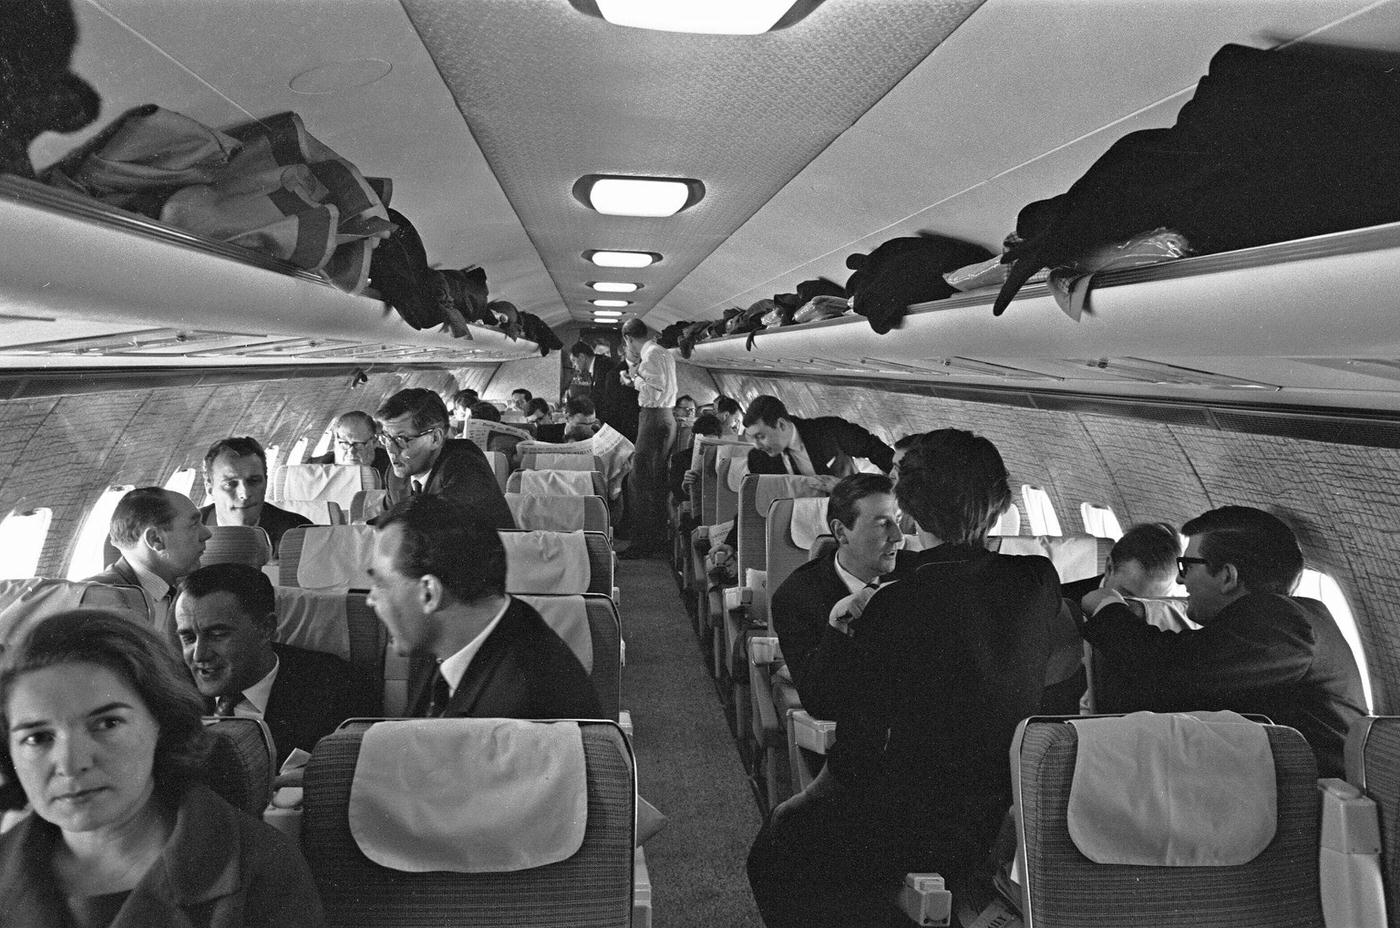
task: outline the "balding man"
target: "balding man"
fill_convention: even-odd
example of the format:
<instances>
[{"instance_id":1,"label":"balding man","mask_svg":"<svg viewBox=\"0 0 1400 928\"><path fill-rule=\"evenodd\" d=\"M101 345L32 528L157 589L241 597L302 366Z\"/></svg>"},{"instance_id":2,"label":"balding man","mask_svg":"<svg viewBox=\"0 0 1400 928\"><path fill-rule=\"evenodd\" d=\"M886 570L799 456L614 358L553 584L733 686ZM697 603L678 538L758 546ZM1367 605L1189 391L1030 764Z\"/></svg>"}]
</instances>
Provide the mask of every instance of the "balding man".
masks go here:
<instances>
[{"instance_id":1,"label":"balding man","mask_svg":"<svg viewBox=\"0 0 1400 928\"><path fill-rule=\"evenodd\" d=\"M199 567L205 544L211 533L202 521L200 512L188 498L178 493L158 487L144 487L131 490L117 504L110 523L109 539L122 555L100 573L87 579L91 582L117 586L140 587L145 593L149 604L152 627L173 644L176 640L172 606L178 581Z\"/></svg>"},{"instance_id":2,"label":"balding man","mask_svg":"<svg viewBox=\"0 0 1400 928\"><path fill-rule=\"evenodd\" d=\"M387 453L377 440L377 426L373 417L364 411L355 410L342 413L332 425L333 439L332 448L324 454L308 459L307 464L370 465L384 478L389 470L390 465Z\"/></svg>"}]
</instances>

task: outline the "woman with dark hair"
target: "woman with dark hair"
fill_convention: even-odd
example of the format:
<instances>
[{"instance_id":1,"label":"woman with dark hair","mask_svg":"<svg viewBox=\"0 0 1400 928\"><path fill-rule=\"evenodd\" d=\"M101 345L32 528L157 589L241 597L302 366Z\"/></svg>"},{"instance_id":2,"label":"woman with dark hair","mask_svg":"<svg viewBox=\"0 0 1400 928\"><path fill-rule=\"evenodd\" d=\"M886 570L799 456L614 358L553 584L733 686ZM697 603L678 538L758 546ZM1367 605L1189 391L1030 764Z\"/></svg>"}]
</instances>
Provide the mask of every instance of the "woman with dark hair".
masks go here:
<instances>
[{"instance_id":1,"label":"woman with dark hair","mask_svg":"<svg viewBox=\"0 0 1400 928\"><path fill-rule=\"evenodd\" d=\"M75 610L54 616L37 625L0 665L0 718L7 734L0 755L0 798L9 809L29 803L33 811L0 839L0 925L32 928L149 928L202 925L211 928L322 926L320 901L300 853L272 828L232 808L199 781L209 742L201 721L202 701L180 664L151 631L124 618L96 610Z\"/></svg>"},{"instance_id":2,"label":"woman with dark hair","mask_svg":"<svg viewBox=\"0 0 1400 928\"><path fill-rule=\"evenodd\" d=\"M1058 575L1047 558L1003 556L986 550L986 535L1010 500L1007 471L997 450L989 440L954 428L919 435L905 450L895 492L902 509L913 517L924 549L913 556L908 578L854 595L833 608L832 627L852 638L859 657L836 718L839 737L823 771L804 792L778 807L753 846L748 863L750 882L767 928L781 926L898 925L909 921L890 901L903 872L941 872L959 904L980 899L987 888L980 872L1012 797L1007 755L1017 722L1039 710L1049 648L1048 629L1060 606Z\"/></svg>"}]
</instances>

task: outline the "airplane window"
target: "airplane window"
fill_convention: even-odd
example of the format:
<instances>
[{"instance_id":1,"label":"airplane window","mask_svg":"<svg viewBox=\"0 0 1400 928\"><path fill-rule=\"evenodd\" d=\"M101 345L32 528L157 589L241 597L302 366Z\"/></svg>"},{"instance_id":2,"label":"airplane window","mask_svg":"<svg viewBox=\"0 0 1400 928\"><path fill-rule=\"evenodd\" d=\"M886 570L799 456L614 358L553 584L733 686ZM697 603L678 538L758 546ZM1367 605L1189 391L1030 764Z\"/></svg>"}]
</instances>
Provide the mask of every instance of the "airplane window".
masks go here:
<instances>
[{"instance_id":1,"label":"airplane window","mask_svg":"<svg viewBox=\"0 0 1400 928\"><path fill-rule=\"evenodd\" d=\"M76 541L66 578L70 580L80 580L102 571L105 566L103 542L107 539L112 515L120 498L135 487L132 485L112 485L105 489L84 520Z\"/></svg>"},{"instance_id":2,"label":"airplane window","mask_svg":"<svg viewBox=\"0 0 1400 928\"><path fill-rule=\"evenodd\" d=\"M1001 514L998 520L990 530L989 535L994 536L1015 536L1020 534L1020 509L1013 503Z\"/></svg>"},{"instance_id":3,"label":"airplane window","mask_svg":"<svg viewBox=\"0 0 1400 928\"><path fill-rule=\"evenodd\" d=\"M164 485L165 489L187 496L191 496L198 474L194 468L184 467L175 470Z\"/></svg>"},{"instance_id":4,"label":"airplane window","mask_svg":"<svg viewBox=\"0 0 1400 928\"><path fill-rule=\"evenodd\" d=\"M1354 658L1361 673L1363 688L1368 712L1374 712L1374 708L1371 681L1358 628L1344 593L1332 576L1310 568L1305 568L1293 591L1293 595L1320 600L1328 608L1352 651Z\"/></svg>"},{"instance_id":5,"label":"airplane window","mask_svg":"<svg viewBox=\"0 0 1400 928\"><path fill-rule=\"evenodd\" d=\"M273 445L264 449L267 460L267 471L270 478L273 471L280 462L280 445Z\"/></svg>"},{"instance_id":6,"label":"airplane window","mask_svg":"<svg viewBox=\"0 0 1400 928\"><path fill-rule=\"evenodd\" d=\"M42 507L31 510L10 512L0 523L0 551L4 551L6 556L0 564L0 579L22 579L36 576L43 544L46 538L52 517L51 509Z\"/></svg>"},{"instance_id":7,"label":"airplane window","mask_svg":"<svg viewBox=\"0 0 1400 928\"><path fill-rule=\"evenodd\" d=\"M289 452L285 463L289 464L300 464L304 462L309 441L305 436L296 441Z\"/></svg>"},{"instance_id":8,"label":"airplane window","mask_svg":"<svg viewBox=\"0 0 1400 928\"><path fill-rule=\"evenodd\" d=\"M1083 502L1081 506L1081 517L1084 528L1087 533L1100 538L1106 538L1116 541L1122 536L1123 532L1112 508L1106 505Z\"/></svg>"},{"instance_id":9,"label":"airplane window","mask_svg":"<svg viewBox=\"0 0 1400 928\"><path fill-rule=\"evenodd\" d=\"M318 457L328 452L331 448L331 443L334 438L334 420L332 424L327 426L311 453L311 457Z\"/></svg>"},{"instance_id":10,"label":"airplane window","mask_svg":"<svg viewBox=\"0 0 1400 928\"><path fill-rule=\"evenodd\" d=\"M1031 535L1061 536L1062 532L1058 519L1048 494L1043 488L1030 485L1022 485L1022 497L1027 509L1026 513Z\"/></svg>"}]
</instances>

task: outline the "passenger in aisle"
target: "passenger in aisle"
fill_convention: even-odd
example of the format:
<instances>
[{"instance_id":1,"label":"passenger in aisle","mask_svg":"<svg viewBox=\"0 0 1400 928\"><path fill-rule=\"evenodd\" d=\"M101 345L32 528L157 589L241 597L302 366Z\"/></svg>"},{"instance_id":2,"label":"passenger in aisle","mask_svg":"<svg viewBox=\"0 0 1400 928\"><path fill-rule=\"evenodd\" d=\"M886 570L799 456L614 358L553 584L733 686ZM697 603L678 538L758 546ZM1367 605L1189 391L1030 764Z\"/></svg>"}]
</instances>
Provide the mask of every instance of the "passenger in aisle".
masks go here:
<instances>
[{"instance_id":1,"label":"passenger in aisle","mask_svg":"<svg viewBox=\"0 0 1400 928\"><path fill-rule=\"evenodd\" d=\"M1187 616L1201 628L1177 632L1164 631L1144 621L1141 608L1110 589L1092 592L1083 598L1086 619L1080 631L1110 674L1095 680L1096 710L1109 712L1211 710L1222 709L1261 714L1301 732L1317 756L1321 777L1344 775L1342 748L1349 725L1365 713L1365 702L1350 654L1339 636L1319 637L1305 607L1288 596L1305 563L1291 528L1270 513L1247 506L1226 506L1205 513L1182 526L1189 543L1179 561L1180 581L1188 591Z\"/></svg>"},{"instance_id":2,"label":"passenger in aisle","mask_svg":"<svg viewBox=\"0 0 1400 928\"><path fill-rule=\"evenodd\" d=\"M276 595L268 577L259 570L245 564L225 563L201 568L183 579L175 609L177 633L186 667L205 702L205 714L263 719L271 733L279 766L296 747L310 753L317 741L348 717L378 715L379 707L366 704L349 664L333 655L274 642L278 623Z\"/></svg>"},{"instance_id":3,"label":"passenger in aisle","mask_svg":"<svg viewBox=\"0 0 1400 928\"><path fill-rule=\"evenodd\" d=\"M176 583L199 566L205 543L212 534L202 521L200 512L186 496L158 487L144 487L131 490L121 498L114 510L109 529L109 538L121 556L98 574L86 579L90 582L119 586L134 586L143 589L150 607L151 626L172 649L176 646L173 607Z\"/></svg>"},{"instance_id":4,"label":"passenger in aisle","mask_svg":"<svg viewBox=\"0 0 1400 928\"><path fill-rule=\"evenodd\" d=\"M628 369L621 377L623 383L636 389L638 393L639 417L632 472L628 480L630 488L632 543L619 557L629 559L669 556L669 547L666 541L666 483L667 467L676 432L674 409L678 392L674 356L657 344L655 333L634 316L622 328L629 359Z\"/></svg>"},{"instance_id":5,"label":"passenger in aisle","mask_svg":"<svg viewBox=\"0 0 1400 928\"><path fill-rule=\"evenodd\" d=\"M893 450L862 427L837 417L799 418L791 415L782 401L775 396L761 395L753 400L743 417L745 433L756 446L748 455L749 472L755 474L793 474L843 477L855 472L854 458L865 458L886 474L892 469Z\"/></svg>"},{"instance_id":6,"label":"passenger in aisle","mask_svg":"<svg viewBox=\"0 0 1400 928\"><path fill-rule=\"evenodd\" d=\"M831 624L831 619L853 614L857 616L880 585L901 577L900 564L907 570L913 557L903 553L905 538L899 524L899 511L890 479L882 475L858 474L841 479L834 487L828 505L828 525L838 547L798 567L772 595L771 613L786 665L806 711L818 719L834 719L843 688L849 684L855 661L854 639Z\"/></svg>"},{"instance_id":7,"label":"passenger in aisle","mask_svg":"<svg viewBox=\"0 0 1400 928\"><path fill-rule=\"evenodd\" d=\"M390 467L387 454L377 440L377 427L374 418L362 411L355 410L342 413L333 424L333 441L331 450L322 455L309 458L307 464L370 465L384 478Z\"/></svg>"},{"instance_id":8,"label":"passenger in aisle","mask_svg":"<svg viewBox=\"0 0 1400 928\"><path fill-rule=\"evenodd\" d=\"M152 633L120 617L98 611L80 610L58 614L36 626L0 668L0 719L7 734L0 752L0 805L15 809L28 800L34 810L0 839L0 923L28 928L97 925L125 928L201 925L207 928L315 928L324 924L318 894L300 852L280 832L231 806L202 783L211 742L200 720L200 700L179 662Z\"/></svg>"},{"instance_id":9,"label":"passenger in aisle","mask_svg":"<svg viewBox=\"0 0 1400 928\"><path fill-rule=\"evenodd\" d=\"M494 473L482 450L468 439L447 439L448 417L446 408L438 394L430 390L411 387L394 394L380 406L375 415L380 427L379 441L387 450L392 469L386 480L387 502L392 505L419 494L443 495L476 512L478 517L495 528L515 528L514 521Z\"/></svg>"},{"instance_id":10,"label":"passenger in aisle","mask_svg":"<svg viewBox=\"0 0 1400 928\"><path fill-rule=\"evenodd\" d=\"M281 537L289 528L312 524L311 520L297 513L285 511L265 501L268 479L266 455L261 445L253 437L228 437L212 444L204 457L204 481L206 494L214 501L199 510L205 525L249 525L262 527L268 534L274 559L278 558Z\"/></svg>"},{"instance_id":11,"label":"passenger in aisle","mask_svg":"<svg viewBox=\"0 0 1400 928\"><path fill-rule=\"evenodd\" d=\"M507 567L504 547L495 529L449 501L425 495L400 504L379 519L369 574L373 582L368 601L388 630L397 653L433 659L437 667L416 681L409 703L409 714L417 717L602 718L595 689L579 659L531 606L504 593Z\"/></svg>"},{"instance_id":12,"label":"passenger in aisle","mask_svg":"<svg viewBox=\"0 0 1400 928\"><path fill-rule=\"evenodd\" d=\"M1047 629L1060 604L1058 576L1047 558L998 555L985 549L985 536L1010 500L1007 472L991 442L958 429L932 431L905 454L895 496L915 519L926 549L912 558L912 576L877 590L857 619L832 622L853 636L857 656L850 684L837 708L837 740L824 769L806 790L779 806L755 842L747 862L750 882L766 926L908 925L908 918L893 905L893 888L905 871L941 872L958 901L980 901L986 890L979 873L1012 798L1007 756L1017 722L1038 710L1047 662Z\"/></svg>"}]
</instances>

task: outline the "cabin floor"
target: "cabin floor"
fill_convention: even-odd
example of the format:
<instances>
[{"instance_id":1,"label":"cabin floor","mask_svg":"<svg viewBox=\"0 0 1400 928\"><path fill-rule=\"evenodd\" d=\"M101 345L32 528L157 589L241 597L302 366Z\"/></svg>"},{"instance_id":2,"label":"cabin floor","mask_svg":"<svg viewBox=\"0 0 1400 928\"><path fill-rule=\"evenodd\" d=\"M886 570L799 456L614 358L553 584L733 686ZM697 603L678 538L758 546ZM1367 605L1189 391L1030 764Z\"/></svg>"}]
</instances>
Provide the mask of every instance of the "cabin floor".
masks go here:
<instances>
[{"instance_id":1,"label":"cabin floor","mask_svg":"<svg viewBox=\"0 0 1400 928\"><path fill-rule=\"evenodd\" d=\"M663 560L618 561L618 573L627 663L623 675L623 706L632 712L639 793L668 817L668 825L645 846L653 894L653 924L667 928L762 927L744 872L748 850L761 825L759 810L720 702L669 565Z\"/></svg>"}]
</instances>

